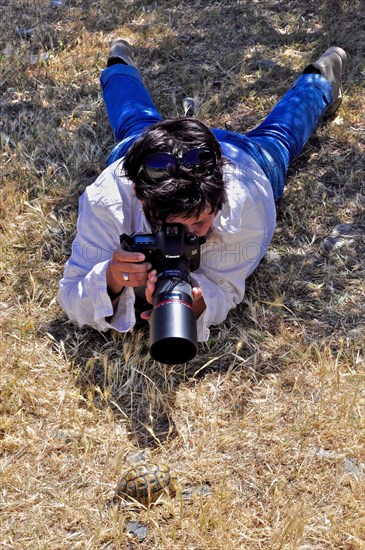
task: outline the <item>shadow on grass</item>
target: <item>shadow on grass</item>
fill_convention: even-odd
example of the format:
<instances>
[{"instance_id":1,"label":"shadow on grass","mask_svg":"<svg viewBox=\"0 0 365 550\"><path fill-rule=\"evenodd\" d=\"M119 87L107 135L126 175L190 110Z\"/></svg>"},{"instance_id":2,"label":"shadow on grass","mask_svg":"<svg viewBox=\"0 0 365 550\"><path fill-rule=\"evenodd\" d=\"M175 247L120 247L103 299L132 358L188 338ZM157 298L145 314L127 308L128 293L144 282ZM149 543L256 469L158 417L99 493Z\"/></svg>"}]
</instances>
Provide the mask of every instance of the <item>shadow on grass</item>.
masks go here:
<instances>
[{"instance_id":1,"label":"shadow on grass","mask_svg":"<svg viewBox=\"0 0 365 550\"><path fill-rule=\"evenodd\" d=\"M173 418L176 394L182 385L190 386L198 383L202 378L228 373L232 368L239 369L242 362L242 375L257 383L261 378L280 371L282 367L280 360L262 362L261 366L252 360L257 350L249 347L241 349L238 361L236 356L237 344L241 337L234 320L227 320L228 325L212 329L211 338L208 343L199 344L198 356L188 364L169 366L160 364L152 360L148 352L149 332L148 327L134 330L126 334L119 334L113 331L101 333L91 328L78 329L63 318L53 320L48 326L41 329L52 335L58 346L62 343L62 347L71 365L76 384L87 400L92 399L93 405L102 409L111 408L115 417L127 422L129 438L140 447L153 447L163 445L177 435ZM220 333L230 331L230 344ZM245 317L244 306L236 311L240 316ZM254 327L252 321L246 316L245 325ZM249 403L249 396L242 396L242 401Z\"/></svg>"}]
</instances>

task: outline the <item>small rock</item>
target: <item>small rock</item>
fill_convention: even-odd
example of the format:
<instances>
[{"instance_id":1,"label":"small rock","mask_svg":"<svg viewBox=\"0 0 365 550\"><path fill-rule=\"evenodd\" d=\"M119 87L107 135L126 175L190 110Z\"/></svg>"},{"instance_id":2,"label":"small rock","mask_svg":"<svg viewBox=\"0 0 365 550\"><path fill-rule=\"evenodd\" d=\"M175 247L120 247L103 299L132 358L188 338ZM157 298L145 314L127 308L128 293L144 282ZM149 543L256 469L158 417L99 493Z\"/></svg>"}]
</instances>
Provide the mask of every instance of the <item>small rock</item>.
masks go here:
<instances>
[{"instance_id":1,"label":"small rock","mask_svg":"<svg viewBox=\"0 0 365 550\"><path fill-rule=\"evenodd\" d=\"M136 521L130 521L126 523L126 529L127 533L134 535L138 540L140 542L144 541L147 536L147 534L148 530L146 525L138 522Z\"/></svg>"},{"instance_id":2,"label":"small rock","mask_svg":"<svg viewBox=\"0 0 365 550\"><path fill-rule=\"evenodd\" d=\"M17 37L18 36L24 39L31 39L34 34L35 30L34 28L20 28L16 30Z\"/></svg>"},{"instance_id":3,"label":"small rock","mask_svg":"<svg viewBox=\"0 0 365 550\"><path fill-rule=\"evenodd\" d=\"M358 477L362 477L365 475L364 474L361 467L355 463L352 459L345 458L344 461L344 468L346 473L352 474Z\"/></svg>"},{"instance_id":4,"label":"small rock","mask_svg":"<svg viewBox=\"0 0 365 550\"><path fill-rule=\"evenodd\" d=\"M353 239L358 238L365 235L365 230L361 225L348 223L349 224L339 224L334 227L330 235L324 239L323 244L324 251L328 253L335 249L341 248L346 245L347 246L354 242Z\"/></svg>"},{"instance_id":5,"label":"small rock","mask_svg":"<svg viewBox=\"0 0 365 550\"><path fill-rule=\"evenodd\" d=\"M5 48L2 51L2 55L5 57L12 57L14 54L14 48L11 44L7 44Z\"/></svg>"},{"instance_id":6,"label":"small rock","mask_svg":"<svg viewBox=\"0 0 365 550\"><path fill-rule=\"evenodd\" d=\"M339 224L335 226L331 234L331 235L335 237L340 236L359 236L364 235L364 228L357 224L347 223L343 224Z\"/></svg>"},{"instance_id":7,"label":"small rock","mask_svg":"<svg viewBox=\"0 0 365 550\"><path fill-rule=\"evenodd\" d=\"M197 104L194 98L189 97L185 97L183 100L183 107L185 116L190 117L194 117L197 113Z\"/></svg>"},{"instance_id":8,"label":"small rock","mask_svg":"<svg viewBox=\"0 0 365 550\"><path fill-rule=\"evenodd\" d=\"M333 456L333 453L322 448L321 448L316 452L316 456L320 457L321 458L329 458Z\"/></svg>"},{"instance_id":9,"label":"small rock","mask_svg":"<svg viewBox=\"0 0 365 550\"><path fill-rule=\"evenodd\" d=\"M212 492L211 488L208 484L204 484L200 486L194 486L186 488L182 490L181 495L183 500L188 500L192 499L194 495L200 496L203 497L209 496Z\"/></svg>"},{"instance_id":10,"label":"small rock","mask_svg":"<svg viewBox=\"0 0 365 550\"><path fill-rule=\"evenodd\" d=\"M124 436L126 434L125 427L122 425L117 424L115 427L115 434L117 437Z\"/></svg>"},{"instance_id":11,"label":"small rock","mask_svg":"<svg viewBox=\"0 0 365 550\"><path fill-rule=\"evenodd\" d=\"M53 438L57 440L61 441L64 443L69 443L73 441L73 439L69 432L66 430L56 430L52 435Z\"/></svg>"},{"instance_id":12,"label":"small rock","mask_svg":"<svg viewBox=\"0 0 365 550\"><path fill-rule=\"evenodd\" d=\"M270 263L278 264L281 263L281 258L280 254L277 251L273 250L268 250L266 254L265 255L265 259Z\"/></svg>"},{"instance_id":13,"label":"small rock","mask_svg":"<svg viewBox=\"0 0 365 550\"><path fill-rule=\"evenodd\" d=\"M136 465L150 460L150 453L148 449L144 450L142 450L135 452L129 452L125 458L126 462L131 465Z\"/></svg>"},{"instance_id":14,"label":"small rock","mask_svg":"<svg viewBox=\"0 0 365 550\"><path fill-rule=\"evenodd\" d=\"M324 524L328 527L330 527L332 525L330 519L326 517L324 519Z\"/></svg>"},{"instance_id":15,"label":"small rock","mask_svg":"<svg viewBox=\"0 0 365 550\"><path fill-rule=\"evenodd\" d=\"M181 40L183 42L189 42L194 38L190 35L187 35L183 34L178 36L179 40Z\"/></svg>"},{"instance_id":16,"label":"small rock","mask_svg":"<svg viewBox=\"0 0 365 550\"><path fill-rule=\"evenodd\" d=\"M258 63L259 68L268 69L270 69L276 67L277 64L271 60L270 60L262 59L264 60L259 60Z\"/></svg>"},{"instance_id":17,"label":"small rock","mask_svg":"<svg viewBox=\"0 0 365 550\"><path fill-rule=\"evenodd\" d=\"M43 61L47 61L50 57L48 53L44 52L45 53L42 53L30 55L29 60L31 64L35 64L39 63Z\"/></svg>"}]
</instances>

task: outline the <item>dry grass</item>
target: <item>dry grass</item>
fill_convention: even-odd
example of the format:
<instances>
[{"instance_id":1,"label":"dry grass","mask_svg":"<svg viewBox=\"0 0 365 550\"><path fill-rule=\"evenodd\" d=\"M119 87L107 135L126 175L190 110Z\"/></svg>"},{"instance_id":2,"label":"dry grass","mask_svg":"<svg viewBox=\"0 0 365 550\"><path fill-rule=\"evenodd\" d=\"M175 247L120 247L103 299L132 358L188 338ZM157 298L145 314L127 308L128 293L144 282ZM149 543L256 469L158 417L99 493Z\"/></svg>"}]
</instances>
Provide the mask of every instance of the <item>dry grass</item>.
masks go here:
<instances>
[{"instance_id":1,"label":"dry grass","mask_svg":"<svg viewBox=\"0 0 365 550\"><path fill-rule=\"evenodd\" d=\"M68 0L63 7L51 7L48 0L20 0L10 3L1 2L1 162L2 180L0 208L2 262L0 298L1 335L1 413L0 428L1 524L0 547L6 549L223 549L330 549L359 550L365 548L364 357L364 29L364 7L360 0L336 2L220 1L207 2ZM210 124L244 132L258 123L292 82L307 60L335 42L350 52L343 107L337 119L320 127L290 171L287 192L280 207L278 228L268 256L248 282L245 301L200 349L199 358L182 367L165 367L151 361L147 353L148 333L137 331L128 335L102 334L69 325L55 300L57 285L74 235L78 197L103 169L105 157L113 142L99 93L98 76L112 38L123 35L135 45L136 58L157 105L164 115L182 115L181 99L188 94L200 101L200 116ZM147 448L152 459L168 463L176 470L183 493L149 510L117 510L108 505L129 454ZM356 224L358 232L339 241L337 248L325 249L326 239L338 224ZM128 532L131 519L147 526L147 536L142 542ZM35 29L31 40L21 39L16 32L20 28Z\"/></svg>"}]
</instances>

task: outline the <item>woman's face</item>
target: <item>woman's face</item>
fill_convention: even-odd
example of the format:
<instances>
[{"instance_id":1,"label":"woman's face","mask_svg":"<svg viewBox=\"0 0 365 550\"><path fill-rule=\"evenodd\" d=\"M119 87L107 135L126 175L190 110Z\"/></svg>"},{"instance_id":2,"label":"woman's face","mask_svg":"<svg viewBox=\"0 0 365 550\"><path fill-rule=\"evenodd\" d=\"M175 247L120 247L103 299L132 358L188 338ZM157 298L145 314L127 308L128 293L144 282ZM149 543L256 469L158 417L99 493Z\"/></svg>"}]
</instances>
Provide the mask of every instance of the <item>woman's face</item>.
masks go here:
<instances>
[{"instance_id":1,"label":"woman's face","mask_svg":"<svg viewBox=\"0 0 365 550\"><path fill-rule=\"evenodd\" d=\"M195 234L200 237L206 235L211 228L215 217L217 212L212 212L210 208L206 208L198 217L186 218L177 216L166 219L168 223L175 223L183 225L185 232Z\"/></svg>"}]
</instances>

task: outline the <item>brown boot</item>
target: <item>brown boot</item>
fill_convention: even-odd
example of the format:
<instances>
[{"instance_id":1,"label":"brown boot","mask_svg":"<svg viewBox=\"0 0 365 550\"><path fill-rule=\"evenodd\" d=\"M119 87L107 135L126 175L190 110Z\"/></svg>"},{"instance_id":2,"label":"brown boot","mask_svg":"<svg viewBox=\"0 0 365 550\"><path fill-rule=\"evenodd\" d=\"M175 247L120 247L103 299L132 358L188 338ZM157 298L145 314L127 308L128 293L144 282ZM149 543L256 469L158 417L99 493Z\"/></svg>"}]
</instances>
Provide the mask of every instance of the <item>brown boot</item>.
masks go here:
<instances>
[{"instance_id":1,"label":"brown boot","mask_svg":"<svg viewBox=\"0 0 365 550\"><path fill-rule=\"evenodd\" d=\"M320 74L333 85L333 101L325 110L322 116L324 118L331 116L337 111L342 101L342 76L347 63L347 55L345 51L339 47L333 46L326 51L317 61L309 65L304 69L303 74L308 74L313 73Z\"/></svg>"},{"instance_id":2,"label":"brown boot","mask_svg":"<svg viewBox=\"0 0 365 550\"><path fill-rule=\"evenodd\" d=\"M122 39L116 39L111 46L107 63L107 68L115 64L123 64L128 65L135 66L133 57L132 53L132 49L128 42Z\"/></svg>"}]
</instances>

